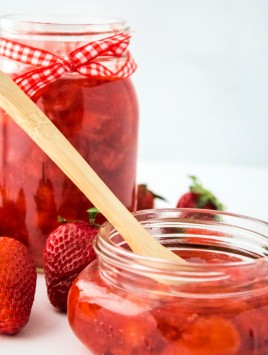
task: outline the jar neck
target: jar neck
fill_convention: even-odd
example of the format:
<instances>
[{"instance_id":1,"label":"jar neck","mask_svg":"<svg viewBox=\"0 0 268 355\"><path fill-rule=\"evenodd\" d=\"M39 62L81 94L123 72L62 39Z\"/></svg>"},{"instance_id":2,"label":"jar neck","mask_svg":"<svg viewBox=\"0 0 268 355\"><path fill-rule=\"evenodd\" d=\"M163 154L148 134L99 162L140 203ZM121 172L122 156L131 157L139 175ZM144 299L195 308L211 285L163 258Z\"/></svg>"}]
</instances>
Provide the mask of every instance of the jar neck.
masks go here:
<instances>
[{"instance_id":1,"label":"jar neck","mask_svg":"<svg viewBox=\"0 0 268 355\"><path fill-rule=\"evenodd\" d=\"M0 36L11 38L24 41L30 38L31 41L43 43L48 41L59 42L84 42L95 41L121 32L128 33L130 32L130 28L125 20L117 18L91 17L82 16L46 15L9 15L0 18Z\"/></svg>"},{"instance_id":2,"label":"jar neck","mask_svg":"<svg viewBox=\"0 0 268 355\"><path fill-rule=\"evenodd\" d=\"M0 37L15 41L35 48L45 50L60 57L64 57L72 52L88 43L103 39L119 33L129 33L130 30L125 20L113 18L84 18L83 16L78 18L65 16L29 15L11 15L9 16L0 17ZM26 65L17 62L11 63L10 60L3 59L5 66L15 66L14 71L18 71L17 65L21 70L25 69ZM111 56L107 59L111 62L114 59ZM8 73L13 71L7 68Z\"/></svg>"},{"instance_id":3,"label":"jar neck","mask_svg":"<svg viewBox=\"0 0 268 355\"><path fill-rule=\"evenodd\" d=\"M99 272L106 282L132 293L137 293L152 297L156 295L194 298L211 296L224 297L245 294L267 292L268 282L268 261L267 257L268 237L268 224L252 219L225 213L201 212L199 210L187 211L187 217L184 209L178 210L169 209L167 210L143 211L136 214L136 217L152 235L167 247L177 252L188 260L187 265L140 256L132 253L122 238L108 222L101 227L95 242L95 248L99 261Z\"/></svg>"}]
</instances>

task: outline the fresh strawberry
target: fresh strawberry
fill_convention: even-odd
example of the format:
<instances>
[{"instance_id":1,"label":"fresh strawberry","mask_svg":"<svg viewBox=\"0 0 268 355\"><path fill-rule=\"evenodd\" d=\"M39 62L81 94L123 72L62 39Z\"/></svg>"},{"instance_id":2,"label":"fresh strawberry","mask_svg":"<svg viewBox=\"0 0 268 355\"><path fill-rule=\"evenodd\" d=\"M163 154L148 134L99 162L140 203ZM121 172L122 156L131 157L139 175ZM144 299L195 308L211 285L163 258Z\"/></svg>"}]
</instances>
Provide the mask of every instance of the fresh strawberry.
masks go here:
<instances>
[{"instance_id":1,"label":"fresh strawberry","mask_svg":"<svg viewBox=\"0 0 268 355\"><path fill-rule=\"evenodd\" d=\"M165 201L165 199L163 197L156 194L150 190L148 188L146 184L140 184L138 185L137 198L137 210L151 209L155 207L154 206L155 199L160 199Z\"/></svg>"},{"instance_id":2,"label":"fresh strawberry","mask_svg":"<svg viewBox=\"0 0 268 355\"><path fill-rule=\"evenodd\" d=\"M92 242L98 231L98 227L93 222L94 218L92 216L90 223L83 221L76 221L64 223L54 230L48 237L43 255L43 263L48 296L51 303L54 307L64 312L67 310L67 298L70 287L73 281L84 268L87 265L97 257L93 248ZM93 209L89 210L90 215Z\"/></svg>"},{"instance_id":3,"label":"fresh strawberry","mask_svg":"<svg viewBox=\"0 0 268 355\"><path fill-rule=\"evenodd\" d=\"M36 286L36 269L31 255L27 247L19 241L13 238L2 236L0 238L0 334L13 334L17 332L26 325L29 319L34 298Z\"/></svg>"},{"instance_id":4,"label":"fresh strawberry","mask_svg":"<svg viewBox=\"0 0 268 355\"><path fill-rule=\"evenodd\" d=\"M205 209L218 210L223 211L224 207L217 199L213 193L203 187L199 181L195 176L190 176L192 183L189 188L190 191L182 195L177 204L177 208L196 208Z\"/></svg>"}]
</instances>

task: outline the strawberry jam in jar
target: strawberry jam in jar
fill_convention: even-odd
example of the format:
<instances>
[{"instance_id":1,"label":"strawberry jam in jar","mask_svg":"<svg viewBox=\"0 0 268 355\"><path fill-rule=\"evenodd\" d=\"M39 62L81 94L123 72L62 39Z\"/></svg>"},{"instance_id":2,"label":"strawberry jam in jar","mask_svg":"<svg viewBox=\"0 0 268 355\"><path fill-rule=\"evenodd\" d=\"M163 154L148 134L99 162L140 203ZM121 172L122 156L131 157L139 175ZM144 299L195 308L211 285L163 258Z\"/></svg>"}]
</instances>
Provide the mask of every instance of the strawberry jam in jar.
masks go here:
<instances>
[{"instance_id":1,"label":"strawberry jam in jar","mask_svg":"<svg viewBox=\"0 0 268 355\"><path fill-rule=\"evenodd\" d=\"M99 259L92 263L83 270L74 282L69 292L68 305L68 318L70 326L75 334L93 354L109 354L202 355L263 355L268 353L268 224L248 217L208 210L180 209L142 210L134 215L158 241L186 260L187 264L136 255L131 252L125 242L107 221L101 228L94 244Z\"/></svg>"},{"instance_id":2,"label":"strawberry jam in jar","mask_svg":"<svg viewBox=\"0 0 268 355\"><path fill-rule=\"evenodd\" d=\"M88 19L80 18L37 17L14 16L5 16L0 19L0 51L1 69L10 75L53 122L127 208L132 211L135 209L136 188L135 184L137 152L138 107L136 95L130 76L137 69L128 49L130 38L128 25L124 20L95 18ZM8 115L0 110L0 234L16 238L29 246L37 266L42 268L42 253L48 235L58 224L58 216L73 220L88 220L87 210L93 205L47 156Z\"/></svg>"}]
</instances>

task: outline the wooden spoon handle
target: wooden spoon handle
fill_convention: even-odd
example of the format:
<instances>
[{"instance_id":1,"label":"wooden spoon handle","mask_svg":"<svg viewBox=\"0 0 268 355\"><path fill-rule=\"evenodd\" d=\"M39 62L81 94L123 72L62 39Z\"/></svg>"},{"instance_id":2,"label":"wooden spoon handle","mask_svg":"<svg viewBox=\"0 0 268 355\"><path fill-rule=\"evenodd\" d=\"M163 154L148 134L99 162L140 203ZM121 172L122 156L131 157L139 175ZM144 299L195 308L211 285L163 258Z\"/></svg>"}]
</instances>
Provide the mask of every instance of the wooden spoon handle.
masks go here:
<instances>
[{"instance_id":1,"label":"wooden spoon handle","mask_svg":"<svg viewBox=\"0 0 268 355\"><path fill-rule=\"evenodd\" d=\"M157 242L142 226L126 208L115 196L76 150L47 117L19 87L14 82L8 75L0 71L0 105L32 139L59 167L110 222L122 236L128 244L134 253L142 255L179 261L184 264L185 261Z\"/></svg>"}]
</instances>

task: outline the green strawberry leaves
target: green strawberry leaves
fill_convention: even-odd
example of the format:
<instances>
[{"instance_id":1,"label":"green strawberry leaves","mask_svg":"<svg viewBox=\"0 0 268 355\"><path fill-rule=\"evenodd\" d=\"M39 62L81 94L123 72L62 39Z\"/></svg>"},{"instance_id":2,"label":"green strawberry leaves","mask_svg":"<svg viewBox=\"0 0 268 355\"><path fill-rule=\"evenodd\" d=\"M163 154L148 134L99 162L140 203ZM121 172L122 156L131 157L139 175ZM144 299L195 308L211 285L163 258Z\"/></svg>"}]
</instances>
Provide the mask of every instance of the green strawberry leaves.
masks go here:
<instances>
[{"instance_id":1,"label":"green strawberry leaves","mask_svg":"<svg viewBox=\"0 0 268 355\"><path fill-rule=\"evenodd\" d=\"M214 194L210 191L204 188L202 184L200 182L197 177L196 177L192 175L188 177L192 180L192 183L189 188L192 193L198 194L197 206L198 208L202 208L207 205L210 204L214 205L217 210L222 211L224 210L224 205L220 202L218 200Z\"/></svg>"}]
</instances>

